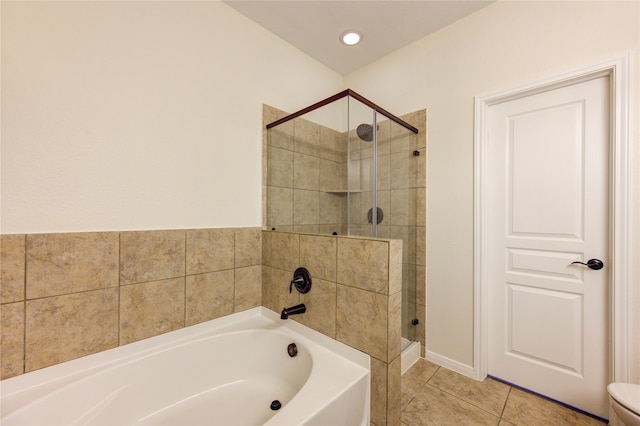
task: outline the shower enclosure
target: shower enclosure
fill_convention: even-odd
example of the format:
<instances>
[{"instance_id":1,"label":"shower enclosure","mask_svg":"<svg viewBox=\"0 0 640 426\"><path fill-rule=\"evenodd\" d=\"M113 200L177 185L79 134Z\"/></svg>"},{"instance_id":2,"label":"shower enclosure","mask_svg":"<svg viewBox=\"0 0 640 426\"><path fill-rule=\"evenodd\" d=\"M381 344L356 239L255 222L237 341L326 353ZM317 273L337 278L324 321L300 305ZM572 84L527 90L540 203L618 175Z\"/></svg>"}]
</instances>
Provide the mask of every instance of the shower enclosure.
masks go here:
<instances>
[{"instance_id":1,"label":"shower enclosure","mask_svg":"<svg viewBox=\"0 0 640 426\"><path fill-rule=\"evenodd\" d=\"M424 309L424 250L416 247L418 240L424 245L424 227L426 187L424 148L419 142L417 128L383 109L351 90L346 90L311 106L267 124L266 221L267 229L286 231L399 239L403 240L403 287L402 327L403 347L418 339L424 345L424 326L420 319L425 315L415 308ZM417 277L422 281L416 286Z\"/></svg>"}]
</instances>

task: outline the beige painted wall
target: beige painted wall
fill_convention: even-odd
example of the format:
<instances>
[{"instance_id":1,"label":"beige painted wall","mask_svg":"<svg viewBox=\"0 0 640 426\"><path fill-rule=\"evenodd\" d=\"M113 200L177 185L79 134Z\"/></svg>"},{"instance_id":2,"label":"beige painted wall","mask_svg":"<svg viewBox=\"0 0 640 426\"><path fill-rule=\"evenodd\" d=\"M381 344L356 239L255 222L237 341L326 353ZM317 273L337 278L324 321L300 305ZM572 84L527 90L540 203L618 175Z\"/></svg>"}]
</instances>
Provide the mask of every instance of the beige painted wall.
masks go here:
<instances>
[{"instance_id":1,"label":"beige painted wall","mask_svg":"<svg viewBox=\"0 0 640 426\"><path fill-rule=\"evenodd\" d=\"M262 102L293 111L341 90L343 78L220 2L2 2L2 177L1 233L18 233L261 226L261 138Z\"/></svg>"},{"instance_id":2,"label":"beige painted wall","mask_svg":"<svg viewBox=\"0 0 640 426\"><path fill-rule=\"evenodd\" d=\"M491 93L596 63L626 52L631 53L631 159L630 215L632 219L631 286L631 360L640 360L640 276L638 257L640 253L640 145L638 137L638 92L640 36L640 2L497 2L346 77L345 84L398 114L427 107L428 121L427 300L427 338L429 351L467 366L473 366L473 96ZM640 364L631 361L632 380L640 383Z\"/></svg>"}]
</instances>

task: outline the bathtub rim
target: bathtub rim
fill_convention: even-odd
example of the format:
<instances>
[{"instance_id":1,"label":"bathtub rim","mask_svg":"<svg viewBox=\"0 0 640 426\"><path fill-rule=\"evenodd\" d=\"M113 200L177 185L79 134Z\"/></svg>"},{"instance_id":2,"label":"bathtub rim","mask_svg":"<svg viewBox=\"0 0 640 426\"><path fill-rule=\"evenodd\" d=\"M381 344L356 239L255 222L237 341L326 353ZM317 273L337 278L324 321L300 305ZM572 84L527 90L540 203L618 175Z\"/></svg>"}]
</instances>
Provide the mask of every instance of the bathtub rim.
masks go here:
<instances>
[{"instance_id":1,"label":"bathtub rim","mask_svg":"<svg viewBox=\"0 0 640 426\"><path fill-rule=\"evenodd\" d=\"M6 379L0 380L0 388L4 397L53 380L60 380L59 374L69 369L69 364L74 362L74 369L68 373L75 378L83 377L81 373L93 374L89 371L105 367L116 362L124 362L127 358L140 356L216 332L228 332L241 330L240 324L252 320L259 319L264 327L272 322L283 324L283 329L289 329L314 341L348 359L358 365L370 370L370 359L368 355L355 348L349 346L293 320L281 320L279 314L263 306L253 308L210 320L105 350L28 372ZM114 351L122 353L113 358ZM6 385L10 394L4 393ZM16 382L27 382L22 385Z\"/></svg>"},{"instance_id":2,"label":"bathtub rim","mask_svg":"<svg viewBox=\"0 0 640 426\"><path fill-rule=\"evenodd\" d=\"M281 320L278 314L264 307L254 308L162 334L54 365L0 381L0 391L3 414L9 416L27 402L20 400L27 397L32 401L43 397L55 390L96 374L105 369L110 369L129 362L200 339L206 338L210 335L221 335L255 329L273 330L281 334L290 331L349 361L363 370L358 382L365 376L369 382L365 404L366 417L369 418L370 402L370 383L371 371L369 355L325 335L293 320ZM4 408L11 408L7 413Z\"/></svg>"}]
</instances>

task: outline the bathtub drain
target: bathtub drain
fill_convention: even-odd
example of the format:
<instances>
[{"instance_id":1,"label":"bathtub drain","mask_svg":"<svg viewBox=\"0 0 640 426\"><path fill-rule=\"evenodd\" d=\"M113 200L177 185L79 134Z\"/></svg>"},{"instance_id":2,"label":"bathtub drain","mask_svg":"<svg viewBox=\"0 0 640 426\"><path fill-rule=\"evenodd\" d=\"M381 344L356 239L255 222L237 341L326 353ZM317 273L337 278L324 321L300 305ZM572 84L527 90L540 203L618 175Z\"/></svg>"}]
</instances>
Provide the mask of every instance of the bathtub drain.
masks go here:
<instances>
[{"instance_id":1,"label":"bathtub drain","mask_svg":"<svg viewBox=\"0 0 640 426\"><path fill-rule=\"evenodd\" d=\"M282 405L279 400L273 400L270 406L271 410L272 410L276 411L280 409Z\"/></svg>"},{"instance_id":2,"label":"bathtub drain","mask_svg":"<svg viewBox=\"0 0 640 426\"><path fill-rule=\"evenodd\" d=\"M298 351L297 347L295 343L288 344L287 351L290 357L294 357L297 356L298 352Z\"/></svg>"}]
</instances>

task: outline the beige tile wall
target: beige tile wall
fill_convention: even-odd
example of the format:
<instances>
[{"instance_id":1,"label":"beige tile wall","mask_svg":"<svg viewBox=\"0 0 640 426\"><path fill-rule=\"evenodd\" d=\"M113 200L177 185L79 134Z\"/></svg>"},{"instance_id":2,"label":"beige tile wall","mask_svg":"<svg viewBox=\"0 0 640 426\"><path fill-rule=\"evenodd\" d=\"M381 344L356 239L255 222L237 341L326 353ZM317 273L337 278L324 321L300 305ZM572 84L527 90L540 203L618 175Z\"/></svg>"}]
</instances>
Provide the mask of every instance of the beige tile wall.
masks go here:
<instances>
[{"instance_id":1,"label":"beige tile wall","mask_svg":"<svg viewBox=\"0 0 640 426\"><path fill-rule=\"evenodd\" d=\"M346 233L342 213L344 195L332 192L344 188L346 168L346 150L345 135L336 131L301 118L297 118L270 131L265 137L266 143L264 149L266 153L263 173L267 197L266 204L265 226L286 231L325 233L337 232L341 234ZM274 108L265 107L265 123L271 122L287 114ZM266 172L267 163L269 172Z\"/></svg>"},{"instance_id":2,"label":"beige tile wall","mask_svg":"<svg viewBox=\"0 0 640 426\"><path fill-rule=\"evenodd\" d=\"M284 307L299 303L307 304L307 312L293 319L371 355L372 359L372 425L398 424L400 417L400 327L402 248L400 241L261 231L255 228L91 233L14 235L0 235L1 262L0 301L2 378L10 377L260 305L278 312ZM289 283L297 266L306 266L313 276L313 289L309 294L288 293Z\"/></svg>"},{"instance_id":3,"label":"beige tile wall","mask_svg":"<svg viewBox=\"0 0 640 426\"><path fill-rule=\"evenodd\" d=\"M10 377L208 320L262 305L262 278L261 229L256 228L53 234L0 235L1 268L0 295L1 344L0 348L1 378Z\"/></svg>"},{"instance_id":4,"label":"beige tile wall","mask_svg":"<svg viewBox=\"0 0 640 426\"><path fill-rule=\"evenodd\" d=\"M308 312L290 318L371 355L372 377L371 422L375 425L400 425L400 337L402 253L402 241L336 236L314 235L273 231L263 231L263 305L277 312L286 307L305 302ZM307 268L312 276L312 289L308 294L289 293L289 285L295 269L300 266Z\"/></svg>"}]
</instances>

